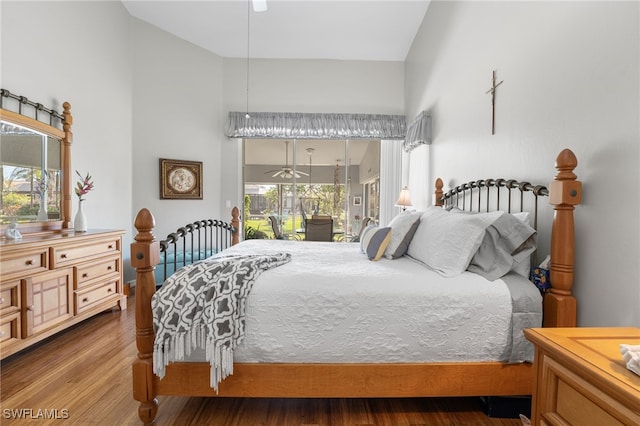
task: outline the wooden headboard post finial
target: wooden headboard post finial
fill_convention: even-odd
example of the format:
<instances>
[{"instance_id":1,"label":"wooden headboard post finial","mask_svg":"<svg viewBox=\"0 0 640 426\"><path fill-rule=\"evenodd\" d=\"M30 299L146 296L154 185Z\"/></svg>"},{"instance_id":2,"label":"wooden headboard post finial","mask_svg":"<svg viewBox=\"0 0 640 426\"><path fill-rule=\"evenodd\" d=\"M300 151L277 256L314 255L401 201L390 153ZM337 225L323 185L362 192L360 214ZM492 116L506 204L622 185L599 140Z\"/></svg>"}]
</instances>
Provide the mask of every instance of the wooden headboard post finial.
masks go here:
<instances>
[{"instance_id":1,"label":"wooden headboard post finial","mask_svg":"<svg viewBox=\"0 0 640 426\"><path fill-rule=\"evenodd\" d=\"M239 218L240 214L238 207L234 206L231 213L232 215L231 225L236 230L232 232L232 245L235 245L239 243L240 229L240 222Z\"/></svg>"},{"instance_id":2,"label":"wooden headboard post finial","mask_svg":"<svg viewBox=\"0 0 640 426\"><path fill-rule=\"evenodd\" d=\"M158 404L156 397L157 392L153 385L154 381L153 364L153 346L155 337L152 316L144 315L145 312L151 312L151 300L156 288L154 273L155 267L159 262L160 256L160 247L152 232L155 225L155 218L148 209L144 208L137 215L134 224L139 233L135 237L135 242L130 245L131 265L136 271L135 299L136 307L136 341L138 352L138 359L134 361L132 368L133 380L133 393L134 399L140 402L139 416L146 424L151 423L157 414Z\"/></svg>"},{"instance_id":3,"label":"wooden headboard post finial","mask_svg":"<svg viewBox=\"0 0 640 426\"><path fill-rule=\"evenodd\" d=\"M442 206L444 205L443 194L443 182L441 178L437 178L435 184L435 200L434 204L437 206Z\"/></svg>"},{"instance_id":4,"label":"wooden headboard post finial","mask_svg":"<svg viewBox=\"0 0 640 426\"><path fill-rule=\"evenodd\" d=\"M544 327L576 327L576 301L571 292L574 276L575 235L574 230L574 210L576 205L580 204L582 190L581 183L573 172L578 163L575 155L570 149L564 149L557 157L555 166L558 171L553 182L549 185L549 203L554 206L554 214L551 241L551 261L550 282L552 287L544 299L544 310L545 314Z\"/></svg>"}]
</instances>

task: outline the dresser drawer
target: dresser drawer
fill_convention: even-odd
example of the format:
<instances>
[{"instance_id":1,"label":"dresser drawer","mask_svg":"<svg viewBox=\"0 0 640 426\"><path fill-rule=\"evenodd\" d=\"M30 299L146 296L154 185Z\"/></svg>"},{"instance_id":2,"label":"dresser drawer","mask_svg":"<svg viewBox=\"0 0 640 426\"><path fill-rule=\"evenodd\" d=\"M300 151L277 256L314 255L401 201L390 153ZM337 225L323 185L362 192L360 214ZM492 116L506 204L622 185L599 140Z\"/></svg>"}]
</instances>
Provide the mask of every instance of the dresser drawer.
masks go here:
<instances>
[{"instance_id":1,"label":"dresser drawer","mask_svg":"<svg viewBox=\"0 0 640 426\"><path fill-rule=\"evenodd\" d=\"M116 279L85 290L77 291L75 294L75 300L76 314L80 313L95 306L95 305L110 299L116 299L120 296L117 291L119 283L119 280Z\"/></svg>"},{"instance_id":2,"label":"dresser drawer","mask_svg":"<svg viewBox=\"0 0 640 426\"><path fill-rule=\"evenodd\" d=\"M77 266L75 271L76 275L75 277L76 289L79 289L90 286L97 280L102 279L112 274L119 274L120 270L120 257L116 255L115 257L88 262Z\"/></svg>"},{"instance_id":3,"label":"dresser drawer","mask_svg":"<svg viewBox=\"0 0 640 426\"><path fill-rule=\"evenodd\" d=\"M3 282L0 286L0 315L4 315L20 311L20 280L14 280L12 281Z\"/></svg>"},{"instance_id":4,"label":"dresser drawer","mask_svg":"<svg viewBox=\"0 0 640 426\"><path fill-rule=\"evenodd\" d=\"M621 425L640 424L640 416L625 406L602 390L553 359L545 355L542 362L542 376L546 386L542 398L542 419L551 424L586 425L603 425L612 426Z\"/></svg>"},{"instance_id":5,"label":"dresser drawer","mask_svg":"<svg viewBox=\"0 0 640 426\"><path fill-rule=\"evenodd\" d=\"M2 273L2 279L8 279L18 276L37 273L48 269L48 249L45 247L27 251L3 252L0 262L0 270Z\"/></svg>"},{"instance_id":6,"label":"dresser drawer","mask_svg":"<svg viewBox=\"0 0 640 426\"><path fill-rule=\"evenodd\" d=\"M6 347L11 344L18 341L20 338L20 331L21 327L20 322L20 314L21 313L17 312L10 315L3 315L0 319L0 342L2 347Z\"/></svg>"},{"instance_id":7,"label":"dresser drawer","mask_svg":"<svg viewBox=\"0 0 640 426\"><path fill-rule=\"evenodd\" d=\"M95 258L110 254L119 254L120 250L120 238L114 238L97 241L92 241L84 243L76 243L73 245L65 245L55 246L51 248L51 260L52 268L57 268L73 264L93 258Z\"/></svg>"},{"instance_id":8,"label":"dresser drawer","mask_svg":"<svg viewBox=\"0 0 640 426\"><path fill-rule=\"evenodd\" d=\"M536 382L533 396L532 417L532 424L553 426L616 425L635 426L640 425L640 381L636 375L627 369L620 352L620 343L640 345L640 328L630 327L553 327L551 328L531 328L524 330L525 336L535 345Z\"/></svg>"}]
</instances>

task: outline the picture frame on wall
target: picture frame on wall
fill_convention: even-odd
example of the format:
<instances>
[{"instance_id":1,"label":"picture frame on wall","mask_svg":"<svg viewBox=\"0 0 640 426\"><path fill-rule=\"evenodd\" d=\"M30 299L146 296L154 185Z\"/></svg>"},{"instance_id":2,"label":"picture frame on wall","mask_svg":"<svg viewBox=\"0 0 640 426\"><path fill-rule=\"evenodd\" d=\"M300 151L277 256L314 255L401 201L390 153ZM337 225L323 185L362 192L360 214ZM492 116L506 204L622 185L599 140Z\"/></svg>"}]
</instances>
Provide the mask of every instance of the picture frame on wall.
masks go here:
<instances>
[{"instance_id":1,"label":"picture frame on wall","mask_svg":"<svg viewBox=\"0 0 640 426\"><path fill-rule=\"evenodd\" d=\"M167 159L162 158L159 160L160 168L160 199L203 199L202 178L203 163L198 161Z\"/></svg>"},{"instance_id":2,"label":"picture frame on wall","mask_svg":"<svg viewBox=\"0 0 640 426\"><path fill-rule=\"evenodd\" d=\"M356 206L361 206L362 204L362 197L360 196L354 196L353 199L353 205Z\"/></svg>"}]
</instances>

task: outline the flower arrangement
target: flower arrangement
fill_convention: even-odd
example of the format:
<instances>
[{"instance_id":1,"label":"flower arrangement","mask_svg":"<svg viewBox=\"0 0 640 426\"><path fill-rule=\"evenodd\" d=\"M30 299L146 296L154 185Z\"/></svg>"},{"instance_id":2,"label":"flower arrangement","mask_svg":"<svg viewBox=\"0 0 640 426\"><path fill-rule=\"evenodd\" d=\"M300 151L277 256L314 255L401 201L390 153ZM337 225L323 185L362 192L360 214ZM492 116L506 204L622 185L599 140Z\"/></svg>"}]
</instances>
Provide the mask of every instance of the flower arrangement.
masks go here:
<instances>
[{"instance_id":1,"label":"flower arrangement","mask_svg":"<svg viewBox=\"0 0 640 426\"><path fill-rule=\"evenodd\" d=\"M79 198L79 202L84 200L83 196L90 192L94 188L94 184L91 177L88 172L84 178L76 169L76 173L80 178L81 180L77 182L77 185L75 189L75 193Z\"/></svg>"}]
</instances>

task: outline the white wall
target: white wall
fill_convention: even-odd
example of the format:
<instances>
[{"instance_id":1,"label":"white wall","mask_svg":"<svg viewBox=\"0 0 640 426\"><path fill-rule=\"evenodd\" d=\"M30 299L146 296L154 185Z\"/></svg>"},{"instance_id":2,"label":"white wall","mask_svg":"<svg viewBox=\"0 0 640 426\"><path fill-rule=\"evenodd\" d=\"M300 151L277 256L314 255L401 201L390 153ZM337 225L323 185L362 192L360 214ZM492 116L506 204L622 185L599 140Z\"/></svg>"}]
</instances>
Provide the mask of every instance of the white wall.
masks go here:
<instances>
[{"instance_id":1,"label":"white wall","mask_svg":"<svg viewBox=\"0 0 640 426\"><path fill-rule=\"evenodd\" d=\"M403 114L404 108L403 82L404 78L404 65L400 62L344 61L326 60L267 60L262 59L250 61L249 111L340 113ZM242 162L240 140L228 140L223 145L221 170L225 178L225 184L221 191L221 200L224 205L228 199L232 205L242 205L241 170L239 166ZM229 111L246 111L246 60L236 59L225 59L223 83L224 115Z\"/></svg>"},{"instance_id":2,"label":"white wall","mask_svg":"<svg viewBox=\"0 0 640 426\"><path fill-rule=\"evenodd\" d=\"M227 204L241 206L241 152L239 143L224 136L227 112L246 108L245 60L225 60L130 16L120 2L24 2L2 1L0 5L2 16L2 87L52 107L59 107L63 101L71 102L75 120L72 167L94 175L96 190L88 195L85 205L90 227L125 229L124 248L125 280L134 278L129 266L129 245L135 233L132 222L140 208L149 207L156 217L155 236L161 238L189 220L228 216ZM403 110L403 64L398 62L303 61L276 60L272 61L252 61L251 108L260 111L343 112L401 114ZM203 161L204 200L159 200L159 157ZM45 64L45 72L35 72Z\"/></svg>"},{"instance_id":3,"label":"white wall","mask_svg":"<svg viewBox=\"0 0 640 426\"><path fill-rule=\"evenodd\" d=\"M565 147L571 148L578 157L577 175L583 182L583 204L576 209L576 268L574 292L578 300L578 323L582 326L640 326L640 221L639 190L640 136L639 2L455 2L433 1L405 62L405 81L406 115L412 117L425 108L433 115L433 144L421 174L426 168L430 189L436 176L448 184L492 175L492 164L500 163L500 176L546 183L553 178L555 156ZM491 98L485 93L491 85L491 73L495 69L502 84L496 92L496 135L491 135Z\"/></svg>"},{"instance_id":4,"label":"white wall","mask_svg":"<svg viewBox=\"0 0 640 426\"><path fill-rule=\"evenodd\" d=\"M120 2L24 2L2 1L0 5L1 17L1 64L0 85L4 88L61 112L64 100L70 102L74 121L73 125L72 168L83 174L92 173L96 188L87 195L83 206L90 228L131 229L131 204L132 188L131 151L132 147L131 130L132 116L131 93L132 79L129 16ZM127 256L131 234L127 233L124 238L125 252ZM73 196L73 216L77 209L77 197ZM75 186L76 176L71 176Z\"/></svg>"},{"instance_id":5,"label":"white wall","mask_svg":"<svg viewBox=\"0 0 640 426\"><path fill-rule=\"evenodd\" d=\"M271 111L327 113L336 112L344 113L403 114L404 109L403 88L404 65L400 62L350 61L328 60L285 60L251 59L250 64L249 103L249 111ZM224 97L225 107L229 110L244 111L246 107L246 59L224 59Z\"/></svg>"},{"instance_id":6,"label":"white wall","mask_svg":"<svg viewBox=\"0 0 640 426\"><path fill-rule=\"evenodd\" d=\"M221 156L221 145L227 141L223 131L222 92L222 59L213 54L142 21L132 18L132 36L134 56L133 69L133 217L143 207L149 208L156 218L155 237L161 239L188 222L212 218L227 218L227 211L220 206L220 190L223 177L220 164L224 162ZM203 200L161 200L159 193L159 158L177 159L203 162Z\"/></svg>"},{"instance_id":7,"label":"white wall","mask_svg":"<svg viewBox=\"0 0 640 426\"><path fill-rule=\"evenodd\" d=\"M220 192L221 172L220 143L227 140L223 135L222 90L222 59L214 55L131 17L119 2L1 2L2 18L2 87L48 106L61 109L62 102L70 101L74 116L72 158L72 168L93 174L96 187L87 197L84 207L91 228L123 229L128 231L123 240L125 280L134 278L129 265L129 246L136 232L132 225L139 208L148 206L157 218L156 237L162 238L187 221L220 216ZM159 161L160 157L203 161L204 193L203 200L180 201L159 199ZM74 197L74 214L78 203Z\"/></svg>"}]
</instances>

